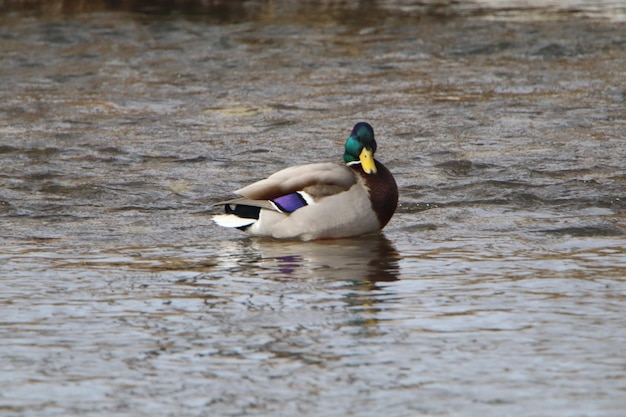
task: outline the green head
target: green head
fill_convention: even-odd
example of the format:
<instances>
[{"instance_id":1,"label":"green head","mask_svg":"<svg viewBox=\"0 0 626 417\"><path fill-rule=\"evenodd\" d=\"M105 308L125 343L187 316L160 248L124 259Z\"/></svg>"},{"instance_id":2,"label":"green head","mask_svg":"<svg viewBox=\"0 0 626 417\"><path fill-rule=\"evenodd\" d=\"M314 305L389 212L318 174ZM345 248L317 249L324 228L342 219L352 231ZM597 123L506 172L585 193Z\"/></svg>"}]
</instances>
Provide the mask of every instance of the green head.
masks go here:
<instances>
[{"instance_id":1,"label":"green head","mask_svg":"<svg viewBox=\"0 0 626 417\"><path fill-rule=\"evenodd\" d=\"M344 160L346 164L360 163L364 172L368 174L376 173L377 170L374 161L374 155L377 145L374 136L373 128L367 122L359 122L354 127L349 138L347 140L345 145Z\"/></svg>"}]
</instances>

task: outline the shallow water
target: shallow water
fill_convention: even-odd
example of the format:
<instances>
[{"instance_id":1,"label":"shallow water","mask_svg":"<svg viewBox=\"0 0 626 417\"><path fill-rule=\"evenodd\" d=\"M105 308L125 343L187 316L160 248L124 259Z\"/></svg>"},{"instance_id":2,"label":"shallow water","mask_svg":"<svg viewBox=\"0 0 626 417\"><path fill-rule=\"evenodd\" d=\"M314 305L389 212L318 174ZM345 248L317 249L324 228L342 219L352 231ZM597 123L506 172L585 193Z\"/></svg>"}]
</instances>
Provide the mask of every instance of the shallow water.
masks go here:
<instances>
[{"instance_id":1,"label":"shallow water","mask_svg":"<svg viewBox=\"0 0 626 417\"><path fill-rule=\"evenodd\" d=\"M0 414L9 416L126 415L252 415L621 416L626 406L625 304L626 298L626 77L626 7L620 2L480 2L471 3L353 2L185 3L187 8L130 3L66 2L1 4L0 175ZM358 119L373 123L379 142L378 158L393 171L400 187L400 208L381 236L303 243L253 239L211 224L212 203L228 198L233 190L291 164L340 159L347 133Z\"/></svg>"}]
</instances>

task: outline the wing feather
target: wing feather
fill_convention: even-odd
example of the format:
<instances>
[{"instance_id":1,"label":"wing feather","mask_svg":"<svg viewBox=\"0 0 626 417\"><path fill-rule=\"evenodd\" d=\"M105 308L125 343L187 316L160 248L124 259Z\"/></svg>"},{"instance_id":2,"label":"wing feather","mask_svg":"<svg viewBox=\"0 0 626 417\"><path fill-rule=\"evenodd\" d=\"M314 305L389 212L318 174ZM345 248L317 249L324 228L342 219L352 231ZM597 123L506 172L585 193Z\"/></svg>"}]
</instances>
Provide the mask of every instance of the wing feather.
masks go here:
<instances>
[{"instance_id":1,"label":"wing feather","mask_svg":"<svg viewBox=\"0 0 626 417\"><path fill-rule=\"evenodd\" d=\"M248 198L235 198L229 200L221 201L214 204L215 206L220 205L227 205L231 204L236 205L246 205L254 207L258 207L271 210L276 210L276 207L268 200L255 200Z\"/></svg>"},{"instance_id":2,"label":"wing feather","mask_svg":"<svg viewBox=\"0 0 626 417\"><path fill-rule=\"evenodd\" d=\"M344 165L333 163L316 163L291 167L281 170L265 179L251 184L234 192L248 199L255 200L269 200L310 187L309 189L324 189L326 194L331 190L335 192L346 190L356 183L356 178L352 170Z\"/></svg>"}]
</instances>

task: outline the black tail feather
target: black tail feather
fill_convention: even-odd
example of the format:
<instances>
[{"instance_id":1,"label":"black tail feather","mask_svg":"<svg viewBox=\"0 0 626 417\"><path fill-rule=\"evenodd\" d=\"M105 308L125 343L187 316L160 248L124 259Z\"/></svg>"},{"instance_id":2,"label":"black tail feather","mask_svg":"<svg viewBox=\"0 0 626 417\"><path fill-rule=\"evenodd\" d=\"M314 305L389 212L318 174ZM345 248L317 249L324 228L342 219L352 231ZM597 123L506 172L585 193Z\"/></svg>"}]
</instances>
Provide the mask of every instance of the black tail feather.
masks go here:
<instances>
[{"instance_id":1,"label":"black tail feather","mask_svg":"<svg viewBox=\"0 0 626 417\"><path fill-rule=\"evenodd\" d=\"M243 205L225 204L225 213L235 215L241 218L245 218L254 219L258 220L260 215L261 208L253 206ZM238 227L238 229L243 230L248 229L249 225L248 226Z\"/></svg>"}]
</instances>

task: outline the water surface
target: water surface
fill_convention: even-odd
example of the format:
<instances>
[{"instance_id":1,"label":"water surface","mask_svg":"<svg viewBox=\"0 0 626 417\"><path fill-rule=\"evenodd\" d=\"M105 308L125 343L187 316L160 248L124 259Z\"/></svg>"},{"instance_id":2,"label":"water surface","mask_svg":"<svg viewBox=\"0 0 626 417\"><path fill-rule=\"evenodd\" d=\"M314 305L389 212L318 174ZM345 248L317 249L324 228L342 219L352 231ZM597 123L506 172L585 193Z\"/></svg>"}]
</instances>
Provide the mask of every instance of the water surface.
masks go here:
<instances>
[{"instance_id":1,"label":"water surface","mask_svg":"<svg viewBox=\"0 0 626 417\"><path fill-rule=\"evenodd\" d=\"M9 416L236 415L621 416L626 406L626 328L623 316L626 297L626 215L625 10L621 2L549 2L543 6L525 2L425 3L382 2L233 2L191 5L186 8L142 3L64 2L3 4L0 28L0 167L0 412ZM400 187L400 208L382 235L307 243L255 239L211 224L212 204L231 196L231 191L289 165L340 159L344 142L355 121L368 120L376 130L380 158L393 172Z\"/></svg>"}]
</instances>

